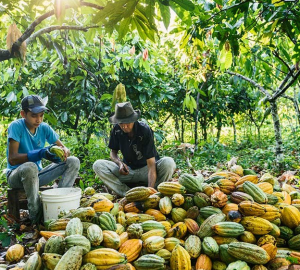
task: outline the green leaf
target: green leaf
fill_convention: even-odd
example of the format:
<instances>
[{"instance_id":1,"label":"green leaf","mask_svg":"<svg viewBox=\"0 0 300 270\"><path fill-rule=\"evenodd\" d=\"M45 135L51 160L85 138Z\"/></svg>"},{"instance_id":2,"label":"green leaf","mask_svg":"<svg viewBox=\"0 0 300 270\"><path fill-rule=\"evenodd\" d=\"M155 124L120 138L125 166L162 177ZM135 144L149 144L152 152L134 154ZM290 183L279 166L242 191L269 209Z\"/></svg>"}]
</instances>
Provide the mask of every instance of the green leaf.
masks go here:
<instances>
[{"instance_id":1,"label":"green leaf","mask_svg":"<svg viewBox=\"0 0 300 270\"><path fill-rule=\"evenodd\" d=\"M125 10L123 14L124 18L126 18L133 15L134 12L139 1L140 0L130 0L132 1L125 0L126 4L126 6ZM124 10L124 5L123 8Z\"/></svg>"},{"instance_id":2,"label":"green leaf","mask_svg":"<svg viewBox=\"0 0 300 270\"><path fill-rule=\"evenodd\" d=\"M68 116L67 112L63 112L61 116L62 117L60 117L62 122L66 122L68 118Z\"/></svg>"},{"instance_id":3,"label":"green leaf","mask_svg":"<svg viewBox=\"0 0 300 270\"><path fill-rule=\"evenodd\" d=\"M26 67L22 67L22 71L27 75L29 75L29 72L27 68Z\"/></svg>"},{"instance_id":4,"label":"green leaf","mask_svg":"<svg viewBox=\"0 0 300 270\"><path fill-rule=\"evenodd\" d=\"M92 28L93 29L89 29L87 34L86 35L86 41L89 42L93 42L94 37L95 38L97 31L96 29ZM73 32L75 32L74 30Z\"/></svg>"},{"instance_id":5,"label":"green leaf","mask_svg":"<svg viewBox=\"0 0 300 270\"><path fill-rule=\"evenodd\" d=\"M132 15L138 2L137 0L130 0L132 1L124 0L116 0L118 1L114 1L108 2L104 9L98 12L93 20L93 22L99 24L97 23L101 22L107 25L107 24L111 24L113 26L124 18L126 18Z\"/></svg>"},{"instance_id":6,"label":"green leaf","mask_svg":"<svg viewBox=\"0 0 300 270\"><path fill-rule=\"evenodd\" d=\"M140 102L143 104L146 102L146 95L144 94L140 94L139 97Z\"/></svg>"},{"instance_id":7,"label":"green leaf","mask_svg":"<svg viewBox=\"0 0 300 270\"><path fill-rule=\"evenodd\" d=\"M139 18L143 23L147 24L149 23L148 19L142 12L137 9L136 9L134 13L135 18L136 17L140 17Z\"/></svg>"},{"instance_id":8,"label":"green leaf","mask_svg":"<svg viewBox=\"0 0 300 270\"><path fill-rule=\"evenodd\" d=\"M57 42L53 42L54 47L59 57L59 58L62 63L64 62L64 57L62 53L63 49L62 48Z\"/></svg>"},{"instance_id":9,"label":"green leaf","mask_svg":"<svg viewBox=\"0 0 300 270\"><path fill-rule=\"evenodd\" d=\"M139 67L139 64L141 60L141 57L136 57L134 61L133 66L135 68Z\"/></svg>"},{"instance_id":10,"label":"green leaf","mask_svg":"<svg viewBox=\"0 0 300 270\"><path fill-rule=\"evenodd\" d=\"M10 245L11 237L8 233L4 232L1 232L0 235L0 240L3 247L6 247Z\"/></svg>"},{"instance_id":11,"label":"green leaf","mask_svg":"<svg viewBox=\"0 0 300 270\"><path fill-rule=\"evenodd\" d=\"M279 48L280 50L284 55L287 59L289 61L291 61L290 54L285 50L286 49L282 47L284 46L280 46Z\"/></svg>"},{"instance_id":12,"label":"green leaf","mask_svg":"<svg viewBox=\"0 0 300 270\"><path fill-rule=\"evenodd\" d=\"M272 0L271 3L274 4L275 7L281 6L285 4L285 1L281 0Z\"/></svg>"},{"instance_id":13,"label":"green leaf","mask_svg":"<svg viewBox=\"0 0 300 270\"><path fill-rule=\"evenodd\" d=\"M223 0L214 0L214 2L220 5L223 5Z\"/></svg>"},{"instance_id":14,"label":"green leaf","mask_svg":"<svg viewBox=\"0 0 300 270\"><path fill-rule=\"evenodd\" d=\"M142 61L143 65L143 66L148 73L150 73L150 65L148 60L144 61Z\"/></svg>"},{"instance_id":15,"label":"green leaf","mask_svg":"<svg viewBox=\"0 0 300 270\"><path fill-rule=\"evenodd\" d=\"M296 258L290 256L289 255L286 259L292 263L295 264L299 264L299 262L300 260L299 260Z\"/></svg>"},{"instance_id":16,"label":"green leaf","mask_svg":"<svg viewBox=\"0 0 300 270\"><path fill-rule=\"evenodd\" d=\"M24 86L22 86L22 92L24 97L29 95L29 93L26 87Z\"/></svg>"},{"instance_id":17,"label":"green leaf","mask_svg":"<svg viewBox=\"0 0 300 270\"><path fill-rule=\"evenodd\" d=\"M20 65L18 63L18 59L14 59L16 68L14 75L14 80L17 81L19 77L20 71Z\"/></svg>"},{"instance_id":18,"label":"green leaf","mask_svg":"<svg viewBox=\"0 0 300 270\"><path fill-rule=\"evenodd\" d=\"M231 51L227 51L225 48L225 46L223 46L223 48L221 52L219 60L220 62L220 69L222 70L229 69L227 68L231 67L232 63L232 55Z\"/></svg>"},{"instance_id":19,"label":"green leaf","mask_svg":"<svg viewBox=\"0 0 300 270\"><path fill-rule=\"evenodd\" d=\"M205 97L207 96L205 92L203 90L199 89L198 88L198 92Z\"/></svg>"},{"instance_id":20,"label":"green leaf","mask_svg":"<svg viewBox=\"0 0 300 270\"><path fill-rule=\"evenodd\" d=\"M124 38L125 34L128 32L130 23L131 23L131 17L130 17L123 19L120 23L120 27L118 28L119 38L120 40Z\"/></svg>"},{"instance_id":21,"label":"green leaf","mask_svg":"<svg viewBox=\"0 0 300 270\"><path fill-rule=\"evenodd\" d=\"M9 103L13 101L17 101L15 100L17 99L15 94L13 91L9 93L6 98L6 101Z\"/></svg>"},{"instance_id":22,"label":"green leaf","mask_svg":"<svg viewBox=\"0 0 300 270\"><path fill-rule=\"evenodd\" d=\"M182 32L186 30L184 27L175 27L177 28L173 28L169 33L171 34L178 33Z\"/></svg>"},{"instance_id":23,"label":"green leaf","mask_svg":"<svg viewBox=\"0 0 300 270\"><path fill-rule=\"evenodd\" d=\"M194 109L198 108L197 107L197 105L196 101L192 95L191 97L191 104Z\"/></svg>"},{"instance_id":24,"label":"green leaf","mask_svg":"<svg viewBox=\"0 0 300 270\"><path fill-rule=\"evenodd\" d=\"M140 24L139 25L144 33L148 38L149 39L153 42L155 42L155 36L154 38L155 33L153 29L152 30L150 26L148 25L150 24L145 24L145 22L138 14L135 18L136 20L136 24Z\"/></svg>"},{"instance_id":25,"label":"green leaf","mask_svg":"<svg viewBox=\"0 0 300 270\"><path fill-rule=\"evenodd\" d=\"M168 29L170 22L171 16L170 9L169 7L162 4L160 3L162 2L158 1L160 11L162 19L163 19L163 22L166 29Z\"/></svg>"},{"instance_id":26,"label":"green leaf","mask_svg":"<svg viewBox=\"0 0 300 270\"><path fill-rule=\"evenodd\" d=\"M154 30L155 31L157 31L156 24L156 17L157 19L156 12L156 0L148 0L147 3L147 5L142 5L144 4L140 3L137 5L137 9L146 16L149 23L150 28Z\"/></svg>"},{"instance_id":27,"label":"green leaf","mask_svg":"<svg viewBox=\"0 0 300 270\"><path fill-rule=\"evenodd\" d=\"M180 43L180 47L182 50L185 46L186 47L187 44L190 39L190 35L188 32L182 39Z\"/></svg>"},{"instance_id":28,"label":"green leaf","mask_svg":"<svg viewBox=\"0 0 300 270\"><path fill-rule=\"evenodd\" d=\"M162 142L164 138L161 136L162 135L156 132L154 132L154 136L156 140L160 143Z\"/></svg>"},{"instance_id":29,"label":"green leaf","mask_svg":"<svg viewBox=\"0 0 300 270\"><path fill-rule=\"evenodd\" d=\"M184 9L188 11L193 11L195 8L194 4L191 1L187 0L171 0L180 6Z\"/></svg>"},{"instance_id":30,"label":"green leaf","mask_svg":"<svg viewBox=\"0 0 300 270\"><path fill-rule=\"evenodd\" d=\"M225 64L225 69L227 69L231 67L232 63L232 55L231 51L227 51L226 53Z\"/></svg>"},{"instance_id":31,"label":"green leaf","mask_svg":"<svg viewBox=\"0 0 300 270\"><path fill-rule=\"evenodd\" d=\"M100 99L101 100L108 100L112 99L112 95L110 94L106 94L108 93L104 94L103 94Z\"/></svg>"},{"instance_id":32,"label":"green leaf","mask_svg":"<svg viewBox=\"0 0 300 270\"><path fill-rule=\"evenodd\" d=\"M142 22L138 19L134 17L133 19L132 17L132 24L134 21L135 25L135 26L138 32L140 37L144 40L147 40L147 36L145 32L144 31L143 27L140 25L143 25L144 26Z\"/></svg>"},{"instance_id":33,"label":"green leaf","mask_svg":"<svg viewBox=\"0 0 300 270\"><path fill-rule=\"evenodd\" d=\"M56 115L52 114L46 113L44 116L47 121L52 125L56 126L57 124L57 120Z\"/></svg>"},{"instance_id":34,"label":"green leaf","mask_svg":"<svg viewBox=\"0 0 300 270\"><path fill-rule=\"evenodd\" d=\"M4 219L4 217L1 217L0 222L0 226L2 226L8 231L9 230L9 226L8 225L7 220ZM5 231L4 235L2 234L0 234L0 236L5 238L6 233L7 234ZM4 238L0 239L1 240Z\"/></svg>"},{"instance_id":35,"label":"green leaf","mask_svg":"<svg viewBox=\"0 0 300 270\"><path fill-rule=\"evenodd\" d=\"M79 180L79 185L82 190L86 189L85 188L84 183L82 180L82 179Z\"/></svg>"},{"instance_id":36,"label":"green leaf","mask_svg":"<svg viewBox=\"0 0 300 270\"><path fill-rule=\"evenodd\" d=\"M75 76L70 78L70 79L74 81L80 81L85 78L82 76Z\"/></svg>"}]
</instances>

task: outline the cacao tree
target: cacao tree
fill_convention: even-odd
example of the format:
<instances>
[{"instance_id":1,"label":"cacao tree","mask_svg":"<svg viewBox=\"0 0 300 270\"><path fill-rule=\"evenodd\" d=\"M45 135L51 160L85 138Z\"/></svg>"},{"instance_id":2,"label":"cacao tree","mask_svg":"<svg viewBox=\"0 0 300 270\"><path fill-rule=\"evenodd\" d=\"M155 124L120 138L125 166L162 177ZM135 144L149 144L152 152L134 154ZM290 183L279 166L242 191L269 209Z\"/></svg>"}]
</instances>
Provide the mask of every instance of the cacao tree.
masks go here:
<instances>
[{"instance_id":1,"label":"cacao tree","mask_svg":"<svg viewBox=\"0 0 300 270\"><path fill-rule=\"evenodd\" d=\"M298 66L299 52L299 23L297 18L300 14L298 1L287 2L283 1L267 1L261 2L251 1L225 1L219 0L214 2L200 1L198 8L188 14L184 13L184 19L173 32L181 33L181 48L184 49L188 45L198 48L198 61L207 69L212 69L215 75L222 71L246 81L259 90L265 97L265 102L270 104L271 111L274 127L277 159L279 163L283 158L282 142L277 103L277 99L296 83L300 74ZM208 57L216 50L218 57L215 63ZM202 68L199 72L204 72Z\"/></svg>"}]
</instances>

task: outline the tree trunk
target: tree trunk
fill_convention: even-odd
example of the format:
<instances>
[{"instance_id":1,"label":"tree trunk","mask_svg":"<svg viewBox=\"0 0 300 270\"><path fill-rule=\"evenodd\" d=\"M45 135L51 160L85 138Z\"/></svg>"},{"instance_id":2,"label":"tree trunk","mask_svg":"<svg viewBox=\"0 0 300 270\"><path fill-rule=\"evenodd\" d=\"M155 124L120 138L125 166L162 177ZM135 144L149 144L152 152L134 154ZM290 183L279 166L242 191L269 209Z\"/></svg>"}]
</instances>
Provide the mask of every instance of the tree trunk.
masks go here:
<instances>
[{"instance_id":1,"label":"tree trunk","mask_svg":"<svg viewBox=\"0 0 300 270\"><path fill-rule=\"evenodd\" d=\"M295 90L294 93L293 104L296 114L297 119L298 121L299 126L300 124L300 114L299 105L296 95Z\"/></svg>"},{"instance_id":2,"label":"tree trunk","mask_svg":"<svg viewBox=\"0 0 300 270\"><path fill-rule=\"evenodd\" d=\"M221 133L222 125L222 123L220 119L218 119L217 122L217 137L216 137L218 142L219 142Z\"/></svg>"},{"instance_id":3,"label":"tree trunk","mask_svg":"<svg viewBox=\"0 0 300 270\"><path fill-rule=\"evenodd\" d=\"M207 126L205 125L203 129L203 133L204 141L207 141Z\"/></svg>"},{"instance_id":4,"label":"tree trunk","mask_svg":"<svg viewBox=\"0 0 300 270\"><path fill-rule=\"evenodd\" d=\"M261 138L260 133L260 128L261 127L257 126L258 138L259 142Z\"/></svg>"},{"instance_id":5,"label":"tree trunk","mask_svg":"<svg viewBox=\"0 0 300 270\"><path fill-rule=\"evenodd\" d=\"M175 136L175 140L179 140L180 142L180 132L178 118L176 115L175 120L175 134L174 132ZM176 137L176 132L177 130L178 138L176 138Z\"/></svg>"},{"instance_id":6,"label":"tree trunk","mask_svg":"<svg viewBox=\"0 0 300 270\"><path fill-rule=\"evenodd\" d=\"M182 118L181 123L181 142L184 142L184 121Z\"/></svg>"},{"instance_id":7,"label":"tree trunk","mask_svg":"<svg viewBox=\"0 0 300 270\"><path fill-rule=\"evenodd\" d=\"M203 114L202 119L200 121L201 127L202 129L202 133L204 141L207 141L207 119L206 114Z\"/></svg>"},{"instance_id":8,"label":"tree trunk","mask_svg":"<svg viewBox=\"0 0 300 270\"><path fill-rule=\"evenodd\" d=\"M234 142L236 143L237 142L236 127L234 119L234 117L231 117L233 129L234 135Z\"/></svg>"},{"instance_id":9,"label":"tree trunk","mask_svg":"<svg viewBox=\"0 0 300 270\"><path fill-rule=\"evenodd\" d=\"M195 125L194 129L195 143L195 150L197 150L198 146L198 124L199 114L198 116L199 112L199 104L200 94L198 91L197 96L196 103L197 107L195 113Z\"/></svg>"},{"instance_id":10,"label":"tree trunk","mask_svg":"<svg viewBox=\"0 0 300 270\"><path fill-rule=\"evenodd\" d=\"M282 164L283 156L283 146L281 134L281 130L280 123L276 101L270 101L272 118L273 118L273 123L275 136L276 148L275 146L276 152L276 160L280 166L281 162Z\"/></svg>"}]
</instances>

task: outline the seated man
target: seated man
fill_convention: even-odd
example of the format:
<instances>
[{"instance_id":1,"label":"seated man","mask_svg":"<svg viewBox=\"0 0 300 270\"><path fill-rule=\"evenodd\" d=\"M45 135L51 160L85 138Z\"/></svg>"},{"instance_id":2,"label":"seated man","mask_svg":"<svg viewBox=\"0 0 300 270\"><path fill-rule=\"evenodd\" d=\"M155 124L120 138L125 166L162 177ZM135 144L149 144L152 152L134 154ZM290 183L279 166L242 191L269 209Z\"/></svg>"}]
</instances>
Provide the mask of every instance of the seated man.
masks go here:
<instances>
[{"instance_id":1,"label":"seated man","mask_svg":"<svg viewBox=\"0 0 300 270\"><path fill-rule=\"evenodd\" d=\"M39 222L41 210L41 205L39 197L39 186L45 185L61 176L58 187L72 187L80 167L80 162L78 158L74 157L70 157L70 152L59 139L58 134L47 124L43 122L44 112L48 110L40 97L36 95L30 95L23 98L21 103L22 107L21 114L22 118L16 120L11 123L8 129L7 150L7 179L8 183L11 188L24 188L28 201L29 217L33 223ZM45 147L46 140L50 144L55 144L63 149L64 153L64 161L49 151L50 147ZM41 162L43 158L53 162L43 169Z\"/></svg>"},{"instance_id":2,"label":"seated man","mask_svg":"<svg viewBox=\"0 0 300 270\"><path fill-rule=\"evenodd\" d=\"M140 116L140 111L133 110L132 106L130 102L117 103L115 107L115 114L109 118L110 123L115 124L112 130L108 146L111 150L110 157L112 161L104 160L98 160L94 163L93 168L95 172L109 189L113 190L117 194L123 197L130 188L125 184L130 184L136 186L146 186L155 188L162 182L169 180L172 176L176 167L174 160L170 157L166 157L160 158L155 148L154 141L153 132L149 126L143 122L137 121ZM118 156L120 150L122 154L123 160Z\"/></svg>"}]
</instances>

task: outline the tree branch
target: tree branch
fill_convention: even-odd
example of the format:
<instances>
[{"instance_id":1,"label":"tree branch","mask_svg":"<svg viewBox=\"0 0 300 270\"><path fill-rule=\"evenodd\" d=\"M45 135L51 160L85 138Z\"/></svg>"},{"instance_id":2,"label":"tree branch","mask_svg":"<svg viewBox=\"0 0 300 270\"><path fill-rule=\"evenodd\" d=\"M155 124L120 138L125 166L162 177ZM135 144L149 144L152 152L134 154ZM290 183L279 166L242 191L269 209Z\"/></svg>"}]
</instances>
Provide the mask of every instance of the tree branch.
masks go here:
<instances>
[{"instance_id":1,"label":"tree branch","mask_svg":"<svg viewBox=\"0 0 300 270\"><path fill-rule=\"evenodd\" d=\"M98 89L100 89L100 83L96 75L87 69L85 65L82 61L76 60L76 61L80 66L80 67L88 73L91 77L95 79Z\"/></svg>"},{"instance_id":2,"label":"tree branch","mask_svg":"<svg viewBox=\"0 0 300 270\"><path fill-rule=\"evenodd\" d=\"M256 87L269 99L271 99L271 95L267 92L265 88L264 88L260 85L251 79L238 73L233 72L229 71L226 71L227 74L228 72L228 74L236 76L240 78L249 82Z\"/></svg>"},{"instance_id":3,"label":"tree branch","mask_svg":"<svg viewBox=\"0 0 300 270\"><path fill-rule=\"evenodd\" d=\"M282 95L281 97L288 99L291 101L295 101L294 100L293 98L286 95Z\"/></svg>"},{"instance_id":4,"label":"tree branch","mask_svg":"<svg viewBox=\"0 0 300 270\"><path fill-rule=\"evenodd\" d=\"M82 1L80 1L80 5L83 6L91 7L99 10L103 10L105 8L102 6L100 6L96 4Z\"/></svg>"},{"instance_id":5,"label":"tree branch","mask_svg":"<svg viewBox=\"0 0 300 270\"><path fill-rule=\"evenodd\" d=\"M44 14L39 17L30 25L29 26L18 40L14 43L10 52L7 50L0 49L0 62L3 61L7 60L14 57L14 53L18 51L22 43L28 39L33 33L35 30L36 26L46 19L54 15L54 10L52 10ZM85 2L81 1L83 2L80 2L80 6L86 6L101 10L105 8L96 4ZM71 6L67 5L66 4L65 9L74 8Z\"/></svg>"},{"instance_id":6,"label":"tree branch","mask_svg":"<svg viewBox=\"0 0 300 270\"><path fill-rule=\"evenodd\" d=\"M283 94L292 84L296 81L300 74L300 70L298 70L295 75L294 75L290 73L288 74L282 83L273 95L271 99L271 100L275 100ZM287 83L286 85L287 81L292 77L288 84ZM295 66L294 67L293 65L292 70L295 70Z\"/></svg>"},{"instance_id":7,"label":"tree branch","mask_svg":"<svg viewBox=\"0 0 300 270\"><path fill-rule=\"evenodd\" d=\"M293 67L289 68L290 72L287 74L285 78L280 85L278 89L279 89L283 88L286 83L287 83L291 76L293 77L293 72L295 71L296 67L297 66L291 66Z\"/></svg>"},{"instance_id":8,"label":"tree branch","mask_svg":"<svg viewBox=\"0 0 300 270\"><path fill-rule=\"evenodd\" d=\"M171 112L167 117L159 126L159 128L162 128L164 125L168 120L171 116Z\"/></svg>"},{"instance_id":9,"label":"tree branch","mask_svg":"<svg viewBox=\"0 0 300 270\"><path fill-rule=\"evenodd\" d=\"M248 2L250 2L250 0L246 0L246 1L236 4L220 10L220 11L211 16L207 21L207 22L214 18L215 17L219 14L230 9L235 8L244 4Z\"/></svg>"},{"instance_id":10,"label":"tree branch","mask_svg":"<svg viewBox=\"0 0 300 270\"><path fill-rule=\"evenodd\" d=\"M265 63L273 69L274 69L273 65L269 62L263 59L258 56L258 59L263 62ZM289 73L287 72L285 72L280 69L276 67L275 69L279 71L281 73L285 74L285 75ZM289 71L290 69L290 68L282 59L282 61L288 68Z\"/></svg>"},{"instance_id":11,"label":"tree branch","mask_svg":"<svg viewBox=\"0 0 300 270\"><path fill-rule=\"evenodd\" d=\"M259 127L254 118L252 114L252 110L250 109L248 113L246 113L250 119L250 121L252 121L256 127L257 129Z\"/></svg>"},{"instance_id":12,"label":"tree branch","mask_svg":"<svg viewBox=\"0 0 300 270\"><path fill-rule=\"evenodd\" d=\"M289 72L292 72L289 66L280 56L278 52L279 51L273 51L272 54L276 57L288 68Z\"/></svg>"},{"instance_id":13,"label":"tree branch","mask_svg":"<svg viewBox=\"0 0 300 270\"><path fill-rule=\"evenodd\" d=\"M57 30L74 30L87 32L89 28L96 28L100 27L96 25L92 26L82 27L84 26L66 26L54 25L56 26L52 26L41 29L32 35L32 36L27 39L27 44L33 41L36 37L41 35L47 33Z\"/></svg>"}]
</instances>

